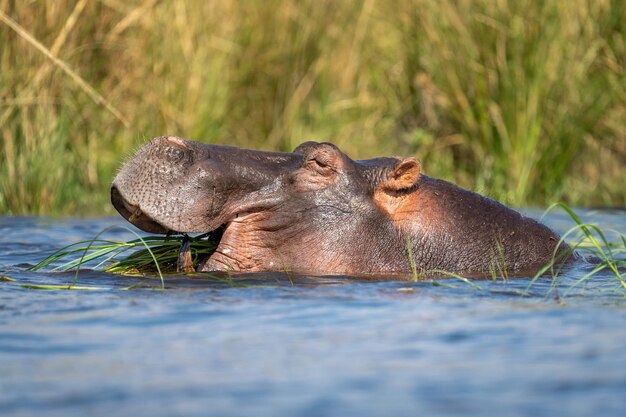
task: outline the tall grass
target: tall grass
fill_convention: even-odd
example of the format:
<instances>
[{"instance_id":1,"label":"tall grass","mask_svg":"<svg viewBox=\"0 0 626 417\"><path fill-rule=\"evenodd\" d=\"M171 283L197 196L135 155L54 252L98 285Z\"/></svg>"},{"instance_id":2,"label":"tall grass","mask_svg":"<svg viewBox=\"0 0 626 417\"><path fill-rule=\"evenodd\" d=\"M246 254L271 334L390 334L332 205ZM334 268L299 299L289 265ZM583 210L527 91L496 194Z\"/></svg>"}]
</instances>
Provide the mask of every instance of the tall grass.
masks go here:
<instances>
[{"instance_id":1,"label":"tall grass","mask_svg":"<svg viewBox=\"0 0 626 417\"><path fill-rule=\"evenodd\" d=\"M557 199L580 205L626 205L626 55L625 2L604 0L509 1L503 0L411 0L400 2L387 0L333 1L327 0L203 1L145 0L130 2L112 0L90 1L0 1L0 213L101 213L110 211L107 189L115 170L128 154L149 137L168 133L213 142L268 149L290 150L302 140L332 140L354 157L363 158L388 153L418 156L429 174L444 177L515 205L544 204Z\"/></svg>"}]
</instances>

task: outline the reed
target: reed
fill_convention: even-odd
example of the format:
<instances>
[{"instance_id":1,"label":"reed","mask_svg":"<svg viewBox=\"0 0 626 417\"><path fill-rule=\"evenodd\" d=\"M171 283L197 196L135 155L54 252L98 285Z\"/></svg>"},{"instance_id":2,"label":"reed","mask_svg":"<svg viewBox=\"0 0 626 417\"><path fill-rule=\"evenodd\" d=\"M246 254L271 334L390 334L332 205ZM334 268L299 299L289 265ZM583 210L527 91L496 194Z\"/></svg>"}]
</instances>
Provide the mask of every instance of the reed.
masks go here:
<instances>
[{"instance_id":1,"label":"reed","mask_svg":"<svg viewBox=\"0 0 626 417\"><path fill-rule=\"evenodd\" d=\"M172 0L19 2L0 0L0 214L111 213L107 189L118 165L149 137L165 134L263 149L290 150L303 140L331 140L357 159L390 153L421 158L427 172L515 205L544 205L560 199L576 205L626 205L626 124L626 45L623 21L626 3L618 1L557 0L552 2L491 0L409 0L401 2L386 0L331 0L176 1Z\"/></svg>"},{"instance_id":2,"label":"reed","mask_svg":"<svg viewBox=\"0 0 626 417\"><path fill-rule=\"evenodd\" d=\"M163 273L170 274L176 272L178 255L183 237L152 236L140 237L127 242L111 240L100 239L100 234L90 241L82 241L63 247L32 267L31 270L36 271L48 269L52 272L77 271L82 267L87 267L112 273L133 276L142 276L146 274L155 274L163 281ZM210 239L202 237L190 238L190 246L193 264L196 268L201 260L213 253L216 247L216 243Z\"/></svg>"},{"instance_id":3,"label":"reed","mask_svg":"<svg viewBox=\"0 0 626 417\"><path fill-rule=\"evenodd\" d=\"M600 285L608 285L612 291L616 289L626 294L626 236L614 230L604 230L592 223L585 223L580 218L570 207L562 203L555 203L546 210L546 214L555 209L562 209L569 215L574 224L561 238L562 242L571 238L571 248L589 260L592 266L591 270L583 275L570 285L564 293L566 295L575 288L588 283L592 277L602 272L606 272L615 279L605 280ZM550 295L558 285L563 275L559 259L554 260L536 273L528 285L528 289L545 274L549 274L552 279L552 286L546 295ZM609 239L612 234L615 239ZM556 258L556 248L554 256Z\"/></svg>"}]
</instances>

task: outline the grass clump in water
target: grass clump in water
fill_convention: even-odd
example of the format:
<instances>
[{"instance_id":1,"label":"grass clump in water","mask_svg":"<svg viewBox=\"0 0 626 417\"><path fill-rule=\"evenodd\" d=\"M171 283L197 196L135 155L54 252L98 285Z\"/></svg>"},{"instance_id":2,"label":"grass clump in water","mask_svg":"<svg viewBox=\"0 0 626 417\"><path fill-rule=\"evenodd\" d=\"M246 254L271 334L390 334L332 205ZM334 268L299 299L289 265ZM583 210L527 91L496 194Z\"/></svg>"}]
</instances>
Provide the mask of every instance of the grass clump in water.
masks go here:
<instances>
[{"instance_id":1,"label":"grass clump in water","mask_svg":"<svg viewBox=\"0 0 626 417\"><path fill-rule=\"evenodd\" d=\"M179 252L185 237L157 236L146 236L131 240L126 242L100 239L96 238L92 240L79 242L63 247L31 268L34 272L53 265L51 271L69 271L77 269L86 264L93 268L107 272L125 275L137 275L154 274L171 273L177 272L177 264ZM216 247L215 242L202 236L188 238L193 266L197 267L200 261L212 254Z\"/></svg>"},{"instance_id":2,"label":"grass clump in water","mask_svg":"<svg viewBox=\"0 0 626 417\"><path fill-rule=\"evenodd\" d=\"M570 235L575 235L574 244L570 243L571 248L590 262L592 269L570 285L564 294L568 293L575 288L588 283L592 277L603 271L607 271L616 279L606 283L610 285L615 286L626 294L626 236L616 231L601 230L597 225L583 222L580 218L570 207L563 203L555 203L548 208L543 216L556 208L562 208L576 224L561 237L560 242L564 242ZM546 296L555 290L562 276L562 265L556 257L556 252L553 261L537 272L529 284L528 289L542 276L549 272L552 277L552 285ZM608 237L609 232L618 236L617 241L611 241Z\"/></svg>"}]
</instances>

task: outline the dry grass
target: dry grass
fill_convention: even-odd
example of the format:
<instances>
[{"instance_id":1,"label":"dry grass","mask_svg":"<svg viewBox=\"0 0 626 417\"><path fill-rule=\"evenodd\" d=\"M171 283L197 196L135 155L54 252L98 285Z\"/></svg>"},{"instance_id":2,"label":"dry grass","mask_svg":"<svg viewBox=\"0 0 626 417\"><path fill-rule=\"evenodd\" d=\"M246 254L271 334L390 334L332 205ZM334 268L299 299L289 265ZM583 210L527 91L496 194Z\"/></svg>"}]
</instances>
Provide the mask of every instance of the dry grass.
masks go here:
<instances>
[{"instance_id":1,"label":"dry grass","mask_svg":"<svg viewBox=\"0 0 626 417\"><path fill-rule=\"evenodd\" d=\"M0 0L0 213L109 213L107 186L123 158L147 138L168 133L196 139L267 149L290 150L300 142L308 139L332 140L356 158L388 153L417 156L424 162L425 170L516 205L543 204L558 199L579 205L626 205L626 38L624 24L626 2L565 0L551 2L490 0L466 1L303 1L289 0L204 2L199 0L89 1L19 2Z\"/></svg>"}]
</instances>

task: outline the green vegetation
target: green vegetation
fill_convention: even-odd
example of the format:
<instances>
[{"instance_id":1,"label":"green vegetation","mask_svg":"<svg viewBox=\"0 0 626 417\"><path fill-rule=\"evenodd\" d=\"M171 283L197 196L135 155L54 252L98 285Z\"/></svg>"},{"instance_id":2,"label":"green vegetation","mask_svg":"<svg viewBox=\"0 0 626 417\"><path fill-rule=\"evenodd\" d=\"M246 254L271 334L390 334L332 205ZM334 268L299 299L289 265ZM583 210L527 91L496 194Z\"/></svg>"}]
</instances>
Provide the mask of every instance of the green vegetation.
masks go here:
<instances>
[{"instance_id":1,"label":"green vegetation","mask_svg":"<svg viewBox=\"0 0 626 417\"><path fill-rule=\"evenodd\" d=\"M386 0L321 1L317 0L187 1L162 0L40 1L0 1L0 214L44 213L112 213L107 189L118 165L146 139L163 134L264 149L291 150L299 141L332 140L354 157L365 158L390 153L421 158L427 173L448 179L514 205L542 205L559 200L578 205L626 205L626 51L626 2L617 0L590 1L416 0L397 2Z\"/></svg>"},{"instance_id":2,"label":"green vegetation","mask_svg":"<svg viewBox=\"0 0 626 417\"><path fill-rule=\"evenodd\" d=\"M608 285L617 286L620 290L626 293L626 236L615 231L610 231L618 237L616 243L608 238L609 231L604 231L594 224L584 223L574 211L566 205L561 203L555 203L547 209L546 213L556 208L562 208L571 218L575 224L572 228L561 237L561 242L567 239L572 235L576 236L571 247L587 258L592 259L593 267L590 271L572 283L568 291L582 284L586 284L590 278L602 271L608 270L615 279ZM553 278L552 290L556 287L561 276L561 270L557 260L541 269L530 282L529 287L544 274L549 272Z\"/></svg>"},{"instance_id":3,"label":"green vegetation","mask_svg":"<svg viewBox=\"0 0 626 417\"><path fill-rule=\"evenodd\" d=\"M178 254L184 237L150 236L142 237L126 242L100 239L100 235L109 230L105 229L90 241L77 242L62 248L32 267L32 271L39 271L49 267L52 272L61 271L76 271L73 285L76 285L79 269L83 266L88 266L94 269L100 269L108 272L132 276L142 276L146 274L157 274L164 284L163 273L175 273L177 269ZM195 269L200 262L214 252L217 243L204 235L188 238L192 263ZM126 229L133 233L132 229Z\"/></svg>"}]
</instances>

